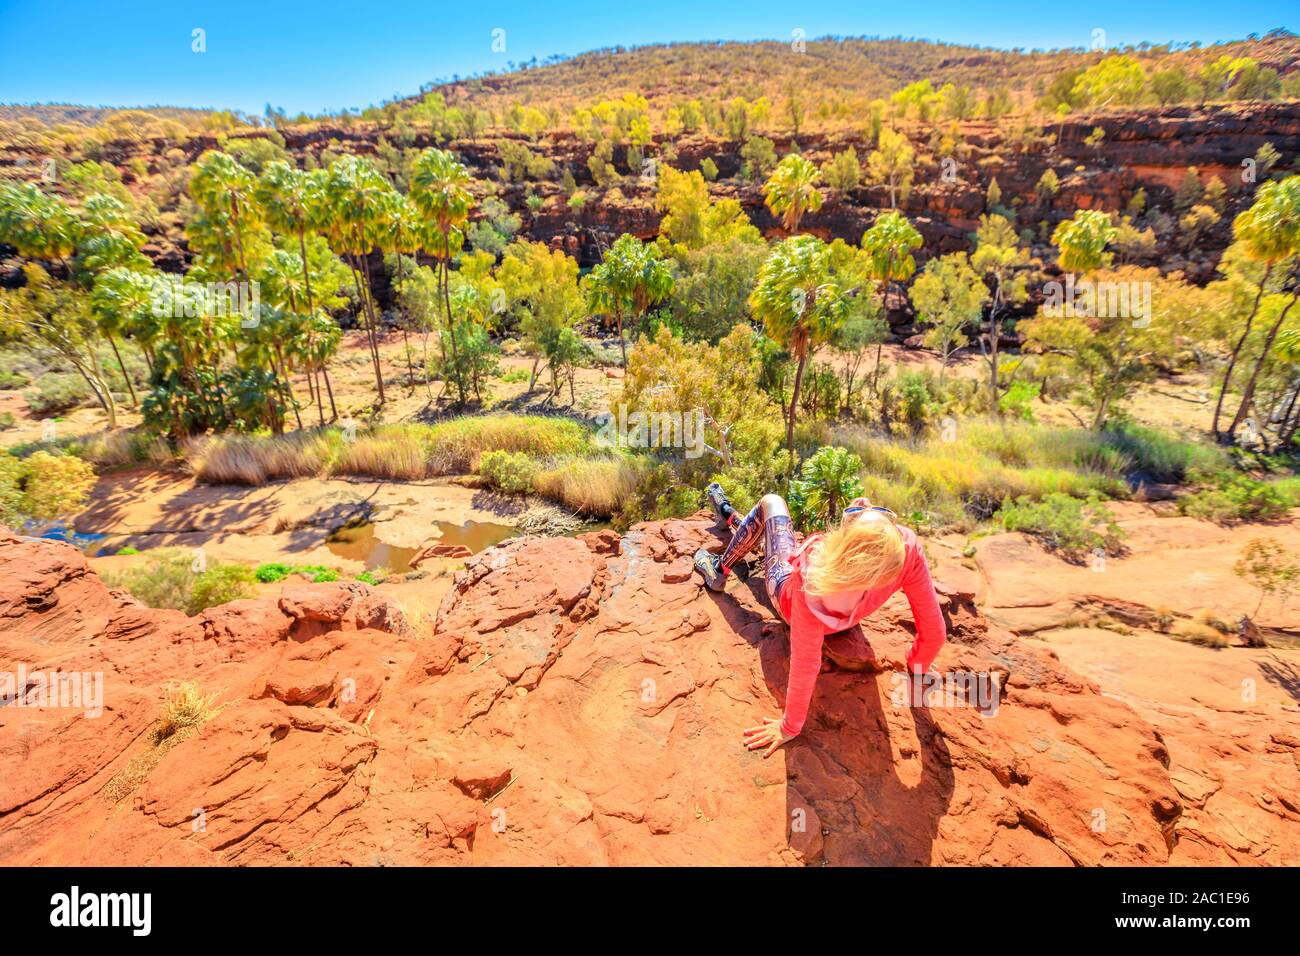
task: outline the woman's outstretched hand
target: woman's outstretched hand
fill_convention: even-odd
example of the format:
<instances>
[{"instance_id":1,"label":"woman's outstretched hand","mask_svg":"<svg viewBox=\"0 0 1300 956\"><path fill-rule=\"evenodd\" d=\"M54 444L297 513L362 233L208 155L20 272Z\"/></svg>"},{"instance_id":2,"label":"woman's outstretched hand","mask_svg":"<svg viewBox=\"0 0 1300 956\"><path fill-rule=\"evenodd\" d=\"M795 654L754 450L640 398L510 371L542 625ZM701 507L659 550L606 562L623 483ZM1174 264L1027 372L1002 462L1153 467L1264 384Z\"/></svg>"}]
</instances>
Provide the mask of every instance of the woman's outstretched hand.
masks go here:
<instances>
[{"instance_id":1,"label":"woman's outstretched hand","mask_svg":"<svg viewBox=\"0 0 1300 956\"><path fill-rule=\"evenodd\" d=\"M783 744L794 737L784 735L781 729L783 718L764 718L762 724L744 730L744 740L746 748L751 751L765 748L763 755L764 759L768 758Z\"/></svg>"}]
</instances>

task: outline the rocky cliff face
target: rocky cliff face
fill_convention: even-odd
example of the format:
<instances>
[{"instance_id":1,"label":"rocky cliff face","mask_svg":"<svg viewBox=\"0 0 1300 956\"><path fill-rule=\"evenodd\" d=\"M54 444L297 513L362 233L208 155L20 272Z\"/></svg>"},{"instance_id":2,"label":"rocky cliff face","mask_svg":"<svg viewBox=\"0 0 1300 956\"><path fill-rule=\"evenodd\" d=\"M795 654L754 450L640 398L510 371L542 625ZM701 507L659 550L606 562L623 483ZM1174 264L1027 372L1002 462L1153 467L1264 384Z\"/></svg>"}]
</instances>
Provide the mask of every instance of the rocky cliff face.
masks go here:
<instances>
[{"instance_id":1,"label":"rocky cliff face","mask_svg":"<svg viewBox=\"0 0 1300 956\"><path fill-rule=\"evenodd\" d=\"M988 185L997 178L1005 207L1015 211L1019 228L1040 229L1087 207L1119 212L1139 188L1146 190L1150 206L1167 210L1188 168L1195 167L1204 180L1217 175L1234 191L1242 185L1243 164L1267 141L1282 154L1284 167L1300 150L1300 102L1171 107L1070 117L1066 122L1033 125L1009 139L1011 128L980 120L959 124L966 151L952 167L945 166L925 140L931 127L904 126L924 161L917 166L914 191L899 207L916 222L927 243L919 258L965 249L984 209ZM652 238L660 226L653 179L624 174L616 193L595 189L587 163L594 147L562 132L528 145L554 162L557 170L568 168L580 186L593 192L582 209L571 209L557 181L507 184L502 196L523 221L522 235L566 250L587 267L599 261L604 249L622 233ZM646 155L659 156L671 145L678 168L697 170L705 158L713 159L720 172L715 194L739 198L754 223L771 236L780 235L779 223L764 206L760 187L739 181L741 144L702 134L672 138L661 136ZM824 207L804 220L802 230L855 243L890 201L884 187L863 186L844 194L832 190ZM319 162L326 148L375 156L384 129L364 126L283 131L286 148L304 162L309 155ZM1164 237L1146 263L1183 271L1197 281L1208 281L1229 238L1231 214L1201 238L1196 255L1188 257L1171 237ZM529 141L509 132L441 145L417 127L401 145L412 148L446 145L458 152L478 179L495 179L501 163L498 144L506 140ZM795 147L819 164L851 146L864 162L870 147L859 133L805 133L796 142L788 136L774 136L778 156ZM102 159L121 168L128 187L136 181L127 163L141 157L153 171L159 157L174 144L161 141L107 143ZM181 234L155 232L146 251L166 271L183 269L188 255ZM34 177L40 169L38 158L0 144L0 163L26 163L18 172ZM1062 186L1053 199L1036 196L1035 185L1049 167L1058 174ZM214 136L199 136L180 146L189 160L220 144ZM0 270L0 285L20 282L12 264ZM627 173L626 152L618 147L613 158L619 173ZM524 200L531 193L548 200L540 210L530 210ZM1096 128L1105 133L1098 146L1086 142ZM376 290L382 306L390 305L384 283ZM1039 236L1037 251L1050 256L1045 240Z\"/></svg>"},{"instance_id":2,"label":"rocky cliff face","mask_svg":"<svg viewBox=\"0 0 1300 956\"><path fill-rule=\"evenodd\" d=\"M805 734L767 761L742 749L741 729L780 711L788 669L788 634L760 598L759 581L719 596L703 590L690 573L690 555L715 534L702 517L564 539L515 539L469 560L428 633L414 629L384 596L359 583L290 586L278 600L237 601L193 617L145 608L105 586L69 546L0 535L0 673L25 674L21 687L0 690L0 862L4 864L918 864L1162 864L1177 856L1182 797L1170 779L1165 741L1137 713L1064 668L1051 653L987 622L964 595L941 589L952 634L936 665L943 673L988 675L1002 690L995 713L964 692L938 694L909 706L898 674L912 634L906 606L887 606L858 633L831 642ZM195 730L159 740L156 720L170 685L183 680L217 695L218 713ZM57 673L102 674L102 714L88 697L56 709L43 694Z\"/></svg>"}]
</instances>

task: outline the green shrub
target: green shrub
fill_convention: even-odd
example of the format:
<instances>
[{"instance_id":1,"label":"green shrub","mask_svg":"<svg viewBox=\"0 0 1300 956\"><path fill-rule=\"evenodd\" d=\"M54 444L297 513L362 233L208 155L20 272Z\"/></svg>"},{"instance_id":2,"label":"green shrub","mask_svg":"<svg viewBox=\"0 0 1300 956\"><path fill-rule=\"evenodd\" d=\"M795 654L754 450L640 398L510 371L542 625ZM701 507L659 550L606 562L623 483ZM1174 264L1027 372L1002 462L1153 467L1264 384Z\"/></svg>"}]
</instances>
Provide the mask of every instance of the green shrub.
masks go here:
<instances>
[{"instance_id":1,"label":"green shrub","mask_svg":"<svg viewBox=\"0 0 1300 956\"><path fill-rule=\"evenodd\" d=\"M1130 423L1113 425L1101 434L1102 441L1126 456L1131 463L1130 469L1152 480L1164 482L1182 482L1194 473L1208 473L1222 471L1228 467L1228 456L1221 448L1184 439L1163 431Z\"/></svg>"},{"instance_id":2,"label":"green shrub","mask_svg":"<svg viewBox=\"0 0 1300 956\"><path fill-rule=\"evenodd\" d=\"M24 400L33 413L38 416L54 415L95 403L95 398L89 386L80 374L53 372L45 374L34 380L31 387L23 393Z\"/></svg>"},{"instance_id":3,"label":"green shrub","mask_svg":"<svg viewBox=\"0 0 1300 956\"><path fill-rule=\"evenodd\" d=\"M1085 501L1058 493L1052 493L1038 500L1024 496L1013 502L1008 499L997 513L997 518L1006 530L1023 532L1038 537L1049 549L1059 553L1068 560L1079 561L1098 551L1110 554L1119 552L1124 533L1113 521L1098 497Z\"/></svg>"},{"instance_id":4,"label":"green shrub","mask_svg":"<svg viewBox=\"0 0 1300 956\"><path fill-rule=\"evenodd\" d=\"M1211 476L1200 475L1201 480L1209 483L1207 487L1178 499L1179 511L1186 515L1220 523L1255 520L1269 520L1283 516L1295 504L1283 484L1264 481L1239 473L1225 473Z\"/></svg>"},{"instance_id":5,"label":"green shrub","mask_svg":"<svg viewBox=\"0 0 1300 956\"><path fill-rule=\"evenodd\" d=\"M17 389L25 387L47 370L42 368L40 363L27 353L4 350L0 352L0 389Z\"/></svg>"},{"instance_id":6,"label":"green shrub","mask_svg":"<svg viewBox=\"0 0 1300 956\"><path fill-rule=\"evenodd\" d=\"M94 470L90 464L74 456L39 450L22 459L0 450L0 522L18 528L31 521L41 524L57 522L80 510L96 480Z\"/></svg>"},{"instance_id":7,"label":"green shrub","mask_svg":"<svg viewBox=\"0 0 1300 956\"><path fill-rule=\"evenodd\" d=\"M1006 392L999 398L999 410L1004 414L1021 421L1034 422L1032 407L1033 402L1038 398L1041 391L1041 386L1038 382L1018 381L1012 383Z\"/></svg>"},{"instance_id":8,"label":"green shrub","mask_svg":"<svg viewBox=\"0 0 1300 956\"><path fill-rule=\"evenodd\" d=\"M254 596L252 585L255 580L253 573L247 568L241 565L230 564L211 567L198 575L193 582L188 600L184 609L187 614L194 615L211 607Z\"/></svg>"},{"instance_id":9,"label":"green shrub","mask_svg":"<svg viewBox=\"0 0 1300 956\"><path fill-rule=\"evenodd\" d=\"M254 570L254 576L259 583L275 583L281 581L293 572L293 566L279 562L273 562L260 565Z\"/></svg>"},{"instance_id":10,"label":"green shrub","mask_svg":"<svg viewBox=\"0 0 1300 956\"><path fill-rule=\"evenodd\" d=\"M540 469L537 463L525 453L502 451L487 451L480 457L479 474L493 486L504 492L512 494L526 494L534 490L534 482Z\"/></svg>"},{"instance_id":11,"label":"green shrub","mask_svg":"<svg viewBox=\"0 0 1300 956\"><path fill-rule=\"evenodd\" d=\"M256 579L252 571L241 565L210 565L203 571L196 570L194 553L186 549L157 549L150 552L147 564L118 573L107 573L104 578L110 586L124 589L138 600L150 607L180 610L190 615L194 615L209 607L254 595L252 584Z\"/></svg>"}]
</instances>

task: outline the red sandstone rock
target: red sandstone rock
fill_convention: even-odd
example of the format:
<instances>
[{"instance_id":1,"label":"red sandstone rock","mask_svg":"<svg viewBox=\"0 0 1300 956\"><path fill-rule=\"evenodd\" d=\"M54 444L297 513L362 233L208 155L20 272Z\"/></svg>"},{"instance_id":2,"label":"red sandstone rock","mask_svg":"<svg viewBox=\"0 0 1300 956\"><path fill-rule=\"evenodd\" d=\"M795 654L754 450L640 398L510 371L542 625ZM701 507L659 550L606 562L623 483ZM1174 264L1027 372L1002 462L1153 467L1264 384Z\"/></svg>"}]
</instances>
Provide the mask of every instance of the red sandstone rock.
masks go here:
<instances>
[{"instance_id":1,"label":"red sandstone rock","mask_svg":"<svg viewBox=\"0 0 1300 956\"><path fill-rule=\"evenodd\" d=\"M358 584L294 585L276 600L239 601L194 617L145 609L105 587L70 546L0 537L0 671L25 666L104 674L103 715L20 706L0 706L0 864L860 864L1160 864L1168 860L1196 780L1172 781L1165 741L1135 711L1064 668L1052 652L990 624L959 591L944 593L953 636L936 663L941 672L992 672L1007 688L994 717L943 699L907 707L898 672L911 637L906 606L890 604L855 633L831 641L806 731L768 761L742 748L741 729L780 711L788 667L787 631L766 606L758 577L716 596L680 571L697 547L718 542L708 522L699 517L571 538L520 538L479 554L458 573L431 632L413 630L382 595ZM189 738L158 749L149 734L170 684L185 679L218 694L218 712ZM1295 787L1280 786L1229 816L1200 814L1195 846L1236 845L1254 839L1250 814L1292 814ZM1275 761L1294 757L1296 736L1278 727L1256 752ZM1295 862L1295 846L1273 848L1269 861ZM121 795L130 768L140 783Z\"/></svg>"}]
</instances>

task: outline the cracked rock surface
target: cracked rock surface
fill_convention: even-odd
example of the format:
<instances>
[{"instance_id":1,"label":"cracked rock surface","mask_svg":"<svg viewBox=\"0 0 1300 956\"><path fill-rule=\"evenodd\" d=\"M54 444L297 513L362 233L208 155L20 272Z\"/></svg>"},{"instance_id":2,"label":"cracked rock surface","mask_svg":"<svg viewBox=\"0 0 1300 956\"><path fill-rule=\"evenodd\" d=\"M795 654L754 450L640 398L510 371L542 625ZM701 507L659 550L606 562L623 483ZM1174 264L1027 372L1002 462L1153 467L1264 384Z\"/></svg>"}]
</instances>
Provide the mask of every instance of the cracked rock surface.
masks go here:
<instances>
[{"instance_id":1,"label":"cracked rock surface","mask_svg":"<svg viewBox=\"0 0 1300 956\"><path fill-rule=\"evenodd\" d=\"M742 748L741 729L780 712L788 668L788 633L764 602L758 577L714 595L688 573L695 549L720 544L709 521L700 516L569 538L516 538L466 561L431 626L412 625L389 599L362 584L286 586L280 598L237 601L194 616L145 608L103 584L72 547L0 534L0 671L102 673L103 714L37 706L32 681L0 702L0 864L779 864L1028 865L1161 864L1175 860L1183 820L1194 818L1199 846L1234 846L1257 838L1256 814L1293 826L1298 734L1260 725L1261 740L1233 739L1234 760L1253 747L1294 784L1263 801L1235 791L1232 774L1199 760L1171 764L1166 740L1136 709L1065 667L1050 646L1017 637L979 614L968 595L941 587L951 637L935 665L941 672L989 675L1003 691L993 714L957 692L910 704L899 672L912 636L907 605L890 603L855 633L831 641L805 732L768 761ZM159 743L155 723L169 687L184 680L216 695L216 715L189 732ZM1261 862L1295 862L1293 849L1278 848Z\"/></svg>"}]
</instances>

